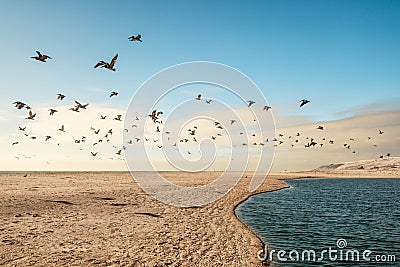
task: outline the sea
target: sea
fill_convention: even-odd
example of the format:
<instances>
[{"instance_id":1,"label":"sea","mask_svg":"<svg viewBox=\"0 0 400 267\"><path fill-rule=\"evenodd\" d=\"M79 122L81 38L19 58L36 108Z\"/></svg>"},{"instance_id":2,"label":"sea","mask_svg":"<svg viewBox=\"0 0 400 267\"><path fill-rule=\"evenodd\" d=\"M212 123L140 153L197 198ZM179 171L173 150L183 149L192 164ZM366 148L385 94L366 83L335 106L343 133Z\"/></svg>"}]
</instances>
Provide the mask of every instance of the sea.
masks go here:
<instances>
[{"instance_id":1,"label":"sea","mask_svg":"<svg viewBox=\"0 0 400 267\"><path fill-rule=\"evenodd\" d=\"M264 248L255 256L272 266L282 267L323 266L400 266L400 179L392 178L358 178L316 179L302 179L285 181L291 188L255 195L239 205L235 210L236 216L252 230L264 242Z\"/></svg>"}]
</instances>

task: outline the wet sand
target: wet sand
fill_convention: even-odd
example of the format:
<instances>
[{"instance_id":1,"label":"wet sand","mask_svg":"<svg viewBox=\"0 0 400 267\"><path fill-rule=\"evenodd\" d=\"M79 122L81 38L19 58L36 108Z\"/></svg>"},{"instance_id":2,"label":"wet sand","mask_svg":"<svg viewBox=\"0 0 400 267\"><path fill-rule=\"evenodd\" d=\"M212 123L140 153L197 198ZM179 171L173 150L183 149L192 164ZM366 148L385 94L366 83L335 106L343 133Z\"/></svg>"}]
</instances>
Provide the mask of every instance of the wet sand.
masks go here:
<instances>
[{"instance_id":1,"label":"wet sand","mask_svg":"<svg viewBox=\"0 0 400 267\"><path fill-rule=\"evenodd\" d=\"M243 224L234 215L234 207L250 196L248 189L250 178L242 178L235 188L218 201L199 208L181 208L163 204L144 193L129 174L124 172L69 172L41 173L30 173L25 177L22 173L0 174L0 186L2 194L0 201L0 266L7 266L240 266L263 266L257 258L257 253L262 247L261 241ZM274 174L270 175L255 193L271 191L287 187L282 180L304 177L338 177L339 174L320 174L312 172L308 173ZM193 186L208 183L218 177L219 173L203 173L187 175L180 173L166 173L170 181L180 185ZM359 172L350 176L363 177ZM368 173L372 178L380 175Z\"/></svg>"}]
</instances>

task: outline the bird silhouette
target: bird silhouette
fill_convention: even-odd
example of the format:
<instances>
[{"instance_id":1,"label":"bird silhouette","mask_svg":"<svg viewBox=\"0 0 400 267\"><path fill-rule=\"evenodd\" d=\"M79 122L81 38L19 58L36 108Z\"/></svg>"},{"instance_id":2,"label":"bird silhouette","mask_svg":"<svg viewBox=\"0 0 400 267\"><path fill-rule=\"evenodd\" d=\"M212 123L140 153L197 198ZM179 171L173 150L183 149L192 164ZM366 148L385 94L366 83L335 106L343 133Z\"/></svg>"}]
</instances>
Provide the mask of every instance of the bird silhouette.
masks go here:
<instances>
[{"instance_id":1,"label":"bird silhouette","mask_svg":"<svg viewBox=\"0 0 400 267\"><path fill-rule=\"evenodd\" d=\"M195 99L197 100L201 100L201 94L199 94Z\"/></svg>"},{"instance_id":2,"label":"bird silhouette","mask_svg":"<svg viewBox=\"0 0 400 267\"><path fill-rule=\"evenodd\" d=\"M47 59L51 59L51 57L47 55L43 54L42 54L38 51L35 52L39 55L37 56L30 57L32 58L39 61L44 62L46 62Z\"/></svg>"},{"instance_id":3,"label":"bird silhouette","mask_svg":"<svg viewBox=\"0 0 400 267\"><path fill-rule=\"evenodd\" d=\"M210 104L213 100L212 99L209 99L205 101L207 102L205 103Z\"/></svg>"},{"instance_id":4,"label":"bird silhouette","mask_svg":"<svg viewBox=\"0 0 400 267\"><path fill-rule=\"evenodd\" d=\"M118 57L118 52L113 58L110 63L104 61L100 61L93 67L95 68L99 67L109 69L107 70L115 71L116 69L115 70L114 66Z\"/></svg>"},{"instance_id":5,"label":"bird silhouette","mask_svg":"<svg viewBox=\"0 0 400 267\"><path fill-rule=\"evenodd\" d=\"M30 109L28 117L24 119L27 119L34 120L34 118L36 115L36 113L33 114L31 110Z\"/></svg>"},{"instance_id":6,"label":"bird silhouette","mask_svg":"<svg viewBox=\"0 0 400 267\"><path fill-rule=\"evenodd\" d=\"M106 116L101 115L100 118L100 119L104 119L102 120L106 119Z\"/></svg>"},{"instance_id":7,"label":"bird silhouette","mask_svg":"<svg viewBox=\"0 0 400 267\"><path fill-rule=\"evenodd\" d=\"M13 102L13 103L17 109L21 109L25 107L25 108L29 110L30 109L31 109L28 105L20 101L15 101L17 102Z\"/></svg>"},{"instance_id":8,"label":"bird silhouette","mask_svg":"<svg viewBox=\"0 0 400 267\"><path fill-rule=\"evenodd\" d=\"M129 39L128 37L129 41L133 41L131 42L137 41L142 42L141 37L141 36L139 33L137 36L133 36L135 35L129 37Z\"/></svg>"},{"instance_id":9,"label":"bird silhouette","mask_svg":"<svg viewBox=\"0 0 400 267\"><path fill-rule=\"evenodd\" d=\"M65 95L61 94L57 94L57 99L62 100L65 98Z\"/></svg>"},{"instance_id":10,"label":"bird silhouette","mask_svg":"<svg viewBox=\"0 0 400 267\"><path fill-rule=\"evenodd\" d=\"M54 109L50 109L49 112L50 110L50 116L54 114L55 112L59 112L58 111Z\"/></svg>"},{"instance_id":11,"label":"bird silhouette","mask_svg":"<svg viewBox=\"0 0 400 267\"><path fill-rule=\"evenodd\" d=\"M230 120L231 125L235 123L237 121L235 120Z\"/></svg>"},{"instance_id":12,"label":"bird silhouette","mask_svg":"<svg viewBox=\"0 0 400 267\"><path fill-rule=\"evenodd\" d=\"M82 104L79 102L75 100L76 106L77 107L82 109L86 109L86 107L90 104L86 103L88 104Z\"/></svg>"},{"instance_id":13,"label":"bird silhouette","mask_svg":"<svg viewBox=\"0 0 400 267\"><path fill-rule=\"evenodd\" d=\"M24 131L25 131L26 127L21 128L23 127L19 127L19 129L17 130Z\"/></svg>"},{"instance_id":14,"label":"bird silhouette","mask_svg":"<svg viewBox=\"0 0 400 267\"><path fill-rule=\"evenodd\" d=\"M378 134L383 134L384 132L380 130L379 130Z\"/></svg>"},{"instance_id":15,"label":"bird silhouette","mask_svg":"<svg viewBox=\"0 0 400 267\"><path fill-rule=\"evenodd\" d=\"M300 103L300 107L301 107L310 102L309 100L304 99L299 101Z\"/></svg>"},{"instance_id":16,"label":"bird silhouette","mask_svg":"<svg viewBox=\"0 0 400 267\"><path fill-rule=\"evenodd\" d=\"M121 121L121 119L122 115L117 115L113 120Z\"/></svg>"},{"instance_id":17,"label":"bird silhouette","mask_svg":"<svg viewBox=\"0 0 400 267\"><path fill-rule=\"evenodd\" d=\"M263 107L263 110L269 111L267 110L271 109L271 106L267 106L267 105Z\"/></svg>"},{"instance_id":18,"label":"bird silhouette","mask_svg":"<svg viewBox=\"0 0 400 267\"><path fill-rule=\"evenodd\" d=\"M63 124L58 130L59 131L65 132L65 129Z\"/></svg>"},{"instance_id":19,"label":"bird silhouette","mask_svg":"<svg viewBox=\"0 0 400 267\"><path fill-rule=\"evenodd\" d=\"M317 129L320 130L324 130L324 127L322 126L318 126Z\"/></svg>"},{"instance_id":20,"label":"bird silhouette","mask_svg":"<svg viewBox=\"0 0 400 267\"><path fill-rule=\"evenodd\" d=\"M45 141L47 141L52 137L48 135L45 137Z\"/></svg>"},{"instance_id":21,"label":"bird silhouette","mask_svg":"<svg viewBox=\"0 0 400 267\"><path fill-rule=\"evenodd\" d=\"M111 98L111 97L119 95L118 94L118 92L113 91L111 92L109 97Z\"/></svg>"},{"instance_id":22,"label":"bird silhouette","mask_svg":"<svg viewBox=\"0 0 400 267\"><path fill-rule=\"evenodd\" d=\"M250 100L246 102L248 102L248 107L252 107L250 106L257 102Z\"/></svg>"},{"instance_id":23,"label":"bird silhouette","mask_svg":"<svg viewBox=\"0 0 400 267\"><path fill-rule=\"evenodd\" d=\"M95 152L91 152L92 157L93 156L96 156L98 152L93 153Z\"/></svg>"}]
</instances>

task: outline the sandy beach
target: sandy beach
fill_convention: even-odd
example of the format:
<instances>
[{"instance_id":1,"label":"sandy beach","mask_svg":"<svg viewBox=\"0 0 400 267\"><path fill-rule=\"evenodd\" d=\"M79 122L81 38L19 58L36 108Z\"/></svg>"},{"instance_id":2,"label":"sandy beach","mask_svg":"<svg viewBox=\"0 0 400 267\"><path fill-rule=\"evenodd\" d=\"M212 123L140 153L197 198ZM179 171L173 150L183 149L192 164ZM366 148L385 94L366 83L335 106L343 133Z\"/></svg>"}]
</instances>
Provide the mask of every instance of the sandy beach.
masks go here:
<instances>
[{"instance_id":1,"label":"sandy beach","mask_svg":"<svg viewBox=\"0 0 400 267\"><path fill-rule=\"evenodd\" d=\"M257 258L257 253L262 247L261 241L243 224L234 215L235 206L250 196L248 190L249 178L242 178L237 186L221 199L204 207L196 208L178 208L161 203L144 193L127 172L60 172L50 173L29 173L24 177L25 173L0 174L0 186L2 194L0 206L0 266L7 266L241 266L263 266ZM398 173L388 173L380 175L376 173L359 171L348 174L307 172L303 173L271 174L255 193L271 191L287 187L282 180L304 177L399 177ZM198 174L166 173L169 180L177 184L193 186L207 183L218 177L219 173Z\"/></svg>"}]
</instances>

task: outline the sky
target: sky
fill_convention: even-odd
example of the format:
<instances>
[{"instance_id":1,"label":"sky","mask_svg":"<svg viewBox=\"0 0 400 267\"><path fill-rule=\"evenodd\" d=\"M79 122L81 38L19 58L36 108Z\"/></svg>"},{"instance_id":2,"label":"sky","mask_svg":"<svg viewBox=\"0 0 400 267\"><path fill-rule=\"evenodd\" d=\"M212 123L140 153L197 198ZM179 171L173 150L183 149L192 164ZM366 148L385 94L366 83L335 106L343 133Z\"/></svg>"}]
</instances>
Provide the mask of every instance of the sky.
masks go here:
<instances>
[{"instance_id":1,"label":"sky","mask_svg":"<svg viewBox=\"0 0 400 267\"><path fill-rule=\"evenodd\" d=\"M269 104L279 131L293 132L314 128L314 124L342 125L345 121L348 133L362 127L363 138L376 133L379 127L385 127L387 136L378 141L388 146L381 150L360 145L355 157L346 153L293 153L279 146L273 166L278 170L309 169L328 162L368 158L388 153L399 156L398 121L400 91L400 1L381 1L113 1L1 1L0 6L0 23L2 60L0 86L2 95L0 102L1 157L0 170L63 169L119 170L127 169L122 156L114 154L124 145L122 140L123 124L111 119L118 114L124 114L135 92L151 76L168 67L190 61L210 61L228 65L247 75L261 90ZM187 86L178 95L167 98L165 107L172 107L201 93L215 99L227 100L224 92ZM98 138L90 130L91 126L106 131L113 127L115 133L109 141L109 146L92 145ZM11 104L15 101L27 102L39 116L34 122L25 120L27 110L18 110ZM100 60L109 61L118 52L115 72L92 68ZM74 105L74 100L90 104L88 109L78 114L68 110ZM53 58L44 63L31 59L37 49ZM327 136L339 140L344 133L327 129ZM142 43L128 41L128 36L142 34ZM87 135L88 141L85 145L73 143L83 135ZM52 117L46 114L50 106L61 110ZM310 99L310 103L300 109L297 102L302 99ZM63 103L55 98L58 92L67 96ZM27 126L28 137L18 130L18 126ZM236 100L231 100L232 110L240 110ZM107 114L107 121L98 121L100 113ZM64 123L67 130L65 134L56 130ZM109 98L110 91L119 91L119 96ZM47 143L42 140L48 134L53 136ZM90 152L98 151L98 156L92 157ZM29 139L36 134L37 140ZM283 145L290 145L287 139Z\"/></svg>"}]
</instances>

